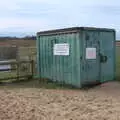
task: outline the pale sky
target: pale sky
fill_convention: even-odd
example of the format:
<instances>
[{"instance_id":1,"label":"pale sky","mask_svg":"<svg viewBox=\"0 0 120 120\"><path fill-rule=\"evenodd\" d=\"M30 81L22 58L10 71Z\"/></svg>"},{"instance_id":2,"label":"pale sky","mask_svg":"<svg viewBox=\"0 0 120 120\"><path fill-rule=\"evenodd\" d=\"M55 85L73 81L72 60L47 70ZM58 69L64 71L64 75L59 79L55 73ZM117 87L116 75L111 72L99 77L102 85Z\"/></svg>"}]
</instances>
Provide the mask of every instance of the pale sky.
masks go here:
<instances>
[{"instance_id":1,"label":"pale sky","mask_svg":"<svg viewBox=\"0 0 120 120\"><path fill-rule=\"evenodd\" d=\"M2 0L0 3L0 34L2 34L6 33L10 34L11 32L16 33L36 34L36 32L44 30L54 29L68 27L82 26L93 27L97 27L112 28L116 29L118 33L119 33L120 29L120 1L118 0ZM119 34L118 35L117 37L119 37Z\"/></svg>"}]
</instances>

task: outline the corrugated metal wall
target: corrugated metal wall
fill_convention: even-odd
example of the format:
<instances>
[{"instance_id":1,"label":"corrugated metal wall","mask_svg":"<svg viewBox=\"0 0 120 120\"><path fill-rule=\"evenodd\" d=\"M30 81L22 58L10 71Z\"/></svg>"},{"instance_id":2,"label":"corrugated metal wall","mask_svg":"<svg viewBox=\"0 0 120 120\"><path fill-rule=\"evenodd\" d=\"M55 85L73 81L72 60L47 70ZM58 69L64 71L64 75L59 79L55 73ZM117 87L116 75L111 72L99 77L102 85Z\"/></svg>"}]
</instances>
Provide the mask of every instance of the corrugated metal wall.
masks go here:
<instances>
[{"instance_id":1,"label":"corrugated metal wall","mask_svg":"<svg viewBox=\"0 0 120 120\"><path fill-rule=\"evenodd\" d=\"M80 61L78 60L80 57L80 46L79 48L80 42L79 37L79 33L72 33L70 34L60 34L52 36L40 36L39 39L39 49L38 53L40 53L40 58L38 59L40 72L40 76L43 78L48 78L54 80L52 81L57 81L65 83L70 84L77 86L80 86ZM60 43L68 43L70 46L70 52L69 56L57 56L53 55L53 52L54 44L58 44Z\"/></svg>"},{"instance_id":2,"label":"corrugated metal wall","mask_svg":"<svg viewBox=\"0 0 120 120\"><path fill-rule=\"evenodd\" d=\"M81 87L87 83L90 84L88 83L102 82L112 80L115 78L115 31L110 29L104 29L84 28L75 28L73 29L65 29L50 31L42 32L37 34L37 55L38 71L38 75L42 78L47 78L52 80L55 81L72 85L80 88ZM63 56L63 51L57 55L58 50L53 50L56 49L56 46L60 47L60 44L65 44L69 46L69 54L66 52ZM89 54L90 59L85 55ZM92 49L92 53L91 51L86 51L91 49ZM107 58L107 60L103 60L103 58ZM94 58L93 56L94 53ZM102 57L102 62L101 60Z\"/></svg>"},{"instance_id":3,"label":"corrugated metal wall","mask_svg":"<svg viewBox=\"0 0 120 120\"><path fill-rule=\"evenodd\" d=\"M116 64L115 66L116 61L114 60L116 59L115 55L116 57L115 53L116 55L115 50L115 45L116 47L115 42L115 32L101 32L100 35L100 41L101 39L100 44L100 50L101 54L107 57L107 61L102 63L101 64L101 81L103 82L113 80L115 79L115 70L116 72L115 68Z\"/></svg>"}]
</instances>

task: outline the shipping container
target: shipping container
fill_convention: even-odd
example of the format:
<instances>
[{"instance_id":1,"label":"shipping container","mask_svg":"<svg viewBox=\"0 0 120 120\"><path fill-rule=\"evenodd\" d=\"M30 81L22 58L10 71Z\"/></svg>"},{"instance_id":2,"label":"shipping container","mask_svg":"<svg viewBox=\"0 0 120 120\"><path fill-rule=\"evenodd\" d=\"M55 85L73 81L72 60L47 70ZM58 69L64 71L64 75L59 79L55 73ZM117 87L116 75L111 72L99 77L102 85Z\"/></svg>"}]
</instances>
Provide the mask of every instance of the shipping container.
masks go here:
<instances>
[{"instance_id":1,"label":"shipping container","mask_svg":"<svg viewBox=\"0 0 120 120\"><path fill-rule=\"evenodd\" d=\"M56 81L65 84L67 84L80 88L86 85L97 83L102 83L108 81L115 80L115 40L116 34L114 29L101 28L81 27L74 27L72 28L68 28L53 30L46 31L42 31L37 33L37 58L38 74L40 78L47 78L53 81Z\"/></svg>"}]
</instances>

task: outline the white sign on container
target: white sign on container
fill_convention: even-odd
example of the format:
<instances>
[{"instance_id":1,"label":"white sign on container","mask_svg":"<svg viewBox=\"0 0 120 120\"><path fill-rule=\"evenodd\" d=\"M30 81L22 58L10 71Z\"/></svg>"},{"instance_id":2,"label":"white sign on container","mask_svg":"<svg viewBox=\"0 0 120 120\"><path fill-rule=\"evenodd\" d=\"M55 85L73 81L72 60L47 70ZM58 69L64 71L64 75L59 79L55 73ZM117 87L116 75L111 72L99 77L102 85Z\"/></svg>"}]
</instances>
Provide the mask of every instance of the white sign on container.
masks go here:
<instances>
[{"instance_id":1,"label":"white sign on container","mask_svg":"<svg viewBox=\"0 0 120 120\"><path fill-rule=\"evenodd\" d=\"M86 48L86 59L96 59L96 48Z\"/></svg>"},{"instance_id":2,"label":"white sign on container","mask_svg":"<svg viewBox=\"0 0 120 120\"><path fill-rule=\"evenodd\" d=\"M54 55L58 55L67 56L69 55L69 44L65 43L61 44L54 44L54 48L53 49Z\"/></svg>"}]
</instances>

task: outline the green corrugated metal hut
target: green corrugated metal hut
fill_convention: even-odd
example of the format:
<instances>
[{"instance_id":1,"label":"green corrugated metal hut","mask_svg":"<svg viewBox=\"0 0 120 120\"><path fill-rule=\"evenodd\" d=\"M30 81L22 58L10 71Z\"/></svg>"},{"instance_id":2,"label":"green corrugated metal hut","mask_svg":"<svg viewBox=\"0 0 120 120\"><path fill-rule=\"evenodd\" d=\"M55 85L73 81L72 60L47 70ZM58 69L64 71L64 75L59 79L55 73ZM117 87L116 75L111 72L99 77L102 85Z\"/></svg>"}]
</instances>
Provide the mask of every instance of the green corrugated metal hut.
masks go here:
<instances>
[{"instance_id":1,"label":"green corrugated metal hut","mask_svg":"<svg viewBox=\"0 0 120 120\"><path fill-rule=\"evenodd\" d=\"M100 83L113 80L115 79L115 30L113 29L100 28L82 27L72 27L74 28L69 28L61 29L46 31L38 32L37 35L37 58L38 74L40 78L47 78L52 80L53 81L61 82L62 83L67 84L80 88L84 86L85 85L96 83Z\"/></svg>"}]
</instances>

